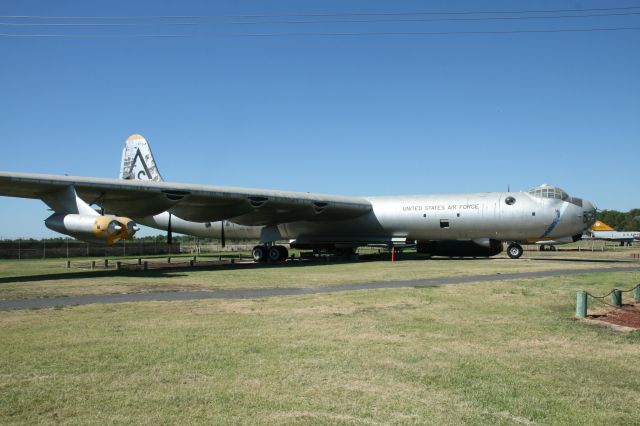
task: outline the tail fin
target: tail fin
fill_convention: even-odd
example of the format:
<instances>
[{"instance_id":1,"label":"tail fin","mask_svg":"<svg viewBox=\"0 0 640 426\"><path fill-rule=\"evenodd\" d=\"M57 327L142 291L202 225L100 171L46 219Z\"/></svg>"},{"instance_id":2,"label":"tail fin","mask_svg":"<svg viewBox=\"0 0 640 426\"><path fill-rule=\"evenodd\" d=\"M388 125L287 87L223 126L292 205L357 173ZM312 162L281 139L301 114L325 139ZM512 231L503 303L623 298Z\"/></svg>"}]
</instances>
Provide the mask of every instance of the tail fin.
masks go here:
<instances>
[{"instance_id":1,"label":"tail fin","mask_svg":"<svg viewBox=\"0 0 640 426\"><path fill-rule=\"evenodd\" d=\"M133 180L150 180L158 182L163 181L158 169L149 145L142 135L133 134L126 140L122 156L120 175L120 179Z\"/></svg>"},{"instance_id":2,"label":"tail fin","mask_svg":"<svg viewBox=\"0 0 640 426\"><path fill-rule=\"evenodd\" d=\"M613 231L614 229L605 223L598 220L599 221L596 221L592 227L592 230L595 231Z\"/></svg>"}]
</instances>

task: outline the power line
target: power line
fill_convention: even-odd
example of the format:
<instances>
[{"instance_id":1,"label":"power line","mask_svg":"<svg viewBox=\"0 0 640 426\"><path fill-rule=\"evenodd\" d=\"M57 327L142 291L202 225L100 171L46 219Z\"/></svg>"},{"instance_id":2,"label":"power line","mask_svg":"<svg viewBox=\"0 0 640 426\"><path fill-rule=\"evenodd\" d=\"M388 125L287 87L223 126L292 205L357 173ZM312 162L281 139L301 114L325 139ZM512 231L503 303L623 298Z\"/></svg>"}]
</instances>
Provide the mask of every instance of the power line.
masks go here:
<instances>
[{"instance_id":1,"label":"power line","mask_svg":"<svg viewBox=\"0 0 640 426\"><path fill-rule=\"evenodd\" d=\"M306 13L274 14L251 14L210 16L202 15L131 15L111 16L77 16L29 15L0 15L0 19L114 19L118 20L133 19L218 19L241 18L267 18L290 17L328 17L351 16L402 16L425 15L458 15L491 14L520 14L543 13L582 12L598 12L640 9L640 5L626 7L604 8L564 9L520 10L513 11L505 10L483 11L428 11L392 12L328 12Z\"/></svg>"},{"instance_id":2,"label":"power line","mask_svg":"<svg viewBox=\"0 0 640 426\"><path fill-rule=\"evenodd\" d=\"M182 34L107 34L97 34L93 35L89 34L16 34L0 33L0 37L15 38L180 38L189 37L188 35Z\"/></svg>"},{"instance_id":3,"label":"power line","mask_svg":"<svg viewBox=\"0 0 640 426\"><path fill-rule=\"evenodd\" d=\"M410 22L427 22L474 21L509 20L524 20L547 19L562 19L569 18L569 19L580 18L622 16L631 16L640 15L640 12L625 12L623 13L589 14L577 15L561 15L539 16L527 16L507 17L503 16L495 17L479 17L457 18L416 18L394 19L367 19L345 20L326 20L304 21L288 21L284 20L274 21L260 21L238 22L232 22L232 24L312 24L335 23L377 23Z\"/></svg>"},{"instance_id":4,"label":"power line","mask_svg":"<svg viewBox=\"0 0 640 426\"><path fill-rule=\"evenodd\" d=\"M499 35L512 34L535 33L566 33L589 32L635 31L640 29L640 27L613 27L611 28L595 28L573 29L534 29L516 30L494 31L452 31L430 32L335 32L326 32L322 33L318 32L300 33L268 33L226 34L228 35L257 37L270 37L293 36L429 36L452 35Z\"/></svg>"},{"instance_id":5,"label":"power line","mask_svg":"<svg viewBox=\"0 0 640 426\"><path fill-rule=\"evenodd\" d=\"M157 23L28 23L0 22L0 26L19 27L108 27L106 28L115 27L149 27L172 26L193 26L200 25L202 24L191 22L177 22L165 23L161 22Z\"/></svg>"},{"instance_id":6,"label":"power line","mask_svg":"<svg viewBox=\"0 0 640 426\"><path fill-rule=\"evenodd\" d=\"M462 21L467 22L500 20L528 20L551 19L565 19L620 16L635 16L640 15L640 12L624 12L622 13L590 14L576 15L527 16L509 17L502 16L496 17L476 17L454 18L417 18L395 19L367 19L345 20L288 21L284 20L276 21L256 21L228 22L228 24L237 25L255 25L284 24L308 24L363 23L384 23L407 22L441 22ZM98 27L103 28L118 27L149 27L172 26L199 26L204 24L200 22L165 22L143 23L50 23L0 22L0 26L13 27Z\"/></svg>"},{"instance_id":7,"label":"power line","mask_svg":"<svg viewBox=\"0 0 640 426\"><path fill-rule=\"evenodd\" d=\"M234 17L257 18L280 17L315 17L360 16L376 16L431 15L463 15L486 14L517 14L540 13L580 12L608 11L623 10L628 10L639 9L640 6L631 6L629 7L605 8L564 9L532 10L506 11L504 10L490 11L454 11L432 12L369 12L325 13L291 14L259 14L232 16Z\"/></svg>"},{"instance_id":8,"label":"power line","mask_svg":"<svg viewBox=\"0 0 640 426\"><path fill-rule=\"evenodd\" d=\"M369 36L435 36L458 35L494 35L552 33L608 32L619 31L635 31L640 30L640 27L612 27L610 28L555 29L536 29L493 31L452 31L430 32L319 32L295 33L291 32L287 33L223 33L213 34L210 36L227 37L303 37L326 36L330 37ZM117 35L97 34L93 35L85 34L14 34L0 33L0 37L10 37L21 38L19 37L44 38L48 37L55 38L115 38L144 37L148 38L159 37L169 38L176 37L190 37L190 35L184 34L126 34Z\"/></svg>"}]
</instances>

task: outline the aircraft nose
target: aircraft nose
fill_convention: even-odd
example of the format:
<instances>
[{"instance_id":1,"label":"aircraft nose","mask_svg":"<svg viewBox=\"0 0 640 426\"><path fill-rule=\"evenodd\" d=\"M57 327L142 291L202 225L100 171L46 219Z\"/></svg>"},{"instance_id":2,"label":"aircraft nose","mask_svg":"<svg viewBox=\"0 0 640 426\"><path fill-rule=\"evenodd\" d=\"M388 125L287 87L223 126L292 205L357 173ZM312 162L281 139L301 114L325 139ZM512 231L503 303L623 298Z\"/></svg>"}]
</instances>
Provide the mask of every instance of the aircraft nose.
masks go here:
<instances>
[{"instance_id":1,"label":"aircraft nose","mask_svg":"<svg viewBox=\"0 0 640 426\"><path fill-rule=\"evenodd\" d=\"M584 221L587 227L591 227L595 223L596 219L597 208L591 201L587 200L583 200Z\"/></svg>"}]
</instances>

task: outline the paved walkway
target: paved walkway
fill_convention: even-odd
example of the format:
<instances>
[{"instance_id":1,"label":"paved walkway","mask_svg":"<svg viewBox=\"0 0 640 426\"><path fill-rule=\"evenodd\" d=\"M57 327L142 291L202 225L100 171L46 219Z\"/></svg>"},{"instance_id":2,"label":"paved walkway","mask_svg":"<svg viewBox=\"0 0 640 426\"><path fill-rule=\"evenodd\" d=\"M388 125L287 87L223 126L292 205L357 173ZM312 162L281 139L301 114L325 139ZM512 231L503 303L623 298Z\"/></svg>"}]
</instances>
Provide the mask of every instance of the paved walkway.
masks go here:
<instances>
[{"instance_id":1,"label":"paved walkway","mask_svg":"<svg viewBox=\"0 0 640 426\"><path fill-rule=\"evenodd\" d=\"M213 299L252 299L279 296L287 296L342 292L359 290L438 286L442 285L465 284L484 282L539 278L555 276L610 272L640 271L640 266L628 267L568 269L514 273L498 273L486 275L474 275L414 280L375 282L359 284L350 284L325 287L297 288L281 288L199 291L138 293L95 295L9 300L0 300L0 310L33 309L83 305L90 304L104 304L151 301L179 301Z\"/></svg>"}]
</instances>

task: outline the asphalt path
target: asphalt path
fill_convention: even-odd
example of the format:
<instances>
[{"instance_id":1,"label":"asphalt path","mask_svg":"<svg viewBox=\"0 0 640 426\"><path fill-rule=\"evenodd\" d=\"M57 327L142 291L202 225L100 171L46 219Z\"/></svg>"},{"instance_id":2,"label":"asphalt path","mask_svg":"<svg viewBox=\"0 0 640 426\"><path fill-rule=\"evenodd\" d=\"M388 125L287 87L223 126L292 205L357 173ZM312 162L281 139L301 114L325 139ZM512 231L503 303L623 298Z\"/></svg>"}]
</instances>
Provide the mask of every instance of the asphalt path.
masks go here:
<instances>
[{"instance_id":1,"label":"asphalt path","mask_svg":"<svg viewBox=\"0 0 640 426\"><path fill-rule=\"evenodd\" d=\"M326 287L250 289L203 291L184 291L91 295L28 299L0 300L0 310L9 310L51 308L95 304L107 304L152 301L183 301L213 299L256 299L280 296L291 296L341 292L376 289L386 289L416 287L432 287L444 285L465 284L486 282L541 278L564 275L571 275L633 271L640 271L640 266L626 267L567 269L514 273L499 273L484 275L473 275L413 280L374 282L358 284L349 284Z\"/></svg>"}]
</instances>

